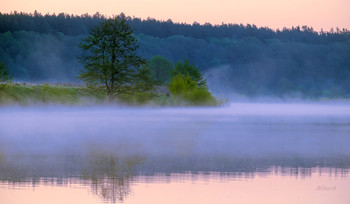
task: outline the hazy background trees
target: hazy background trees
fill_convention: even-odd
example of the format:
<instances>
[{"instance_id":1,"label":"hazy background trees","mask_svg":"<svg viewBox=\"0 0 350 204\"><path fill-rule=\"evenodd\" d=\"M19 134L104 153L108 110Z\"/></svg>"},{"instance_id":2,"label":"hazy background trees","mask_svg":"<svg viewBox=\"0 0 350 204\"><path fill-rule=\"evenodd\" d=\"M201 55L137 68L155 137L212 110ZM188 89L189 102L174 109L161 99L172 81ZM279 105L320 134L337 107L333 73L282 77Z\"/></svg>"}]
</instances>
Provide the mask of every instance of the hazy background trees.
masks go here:
<instances>
[{"instance_id":1,"label":"hazy background trees","mask_svg":"<svg viewBox=\"0 0 350 204\"><path fill-rule=\"evenodd\" d=\"M350 97L350 32L344 29L334 29L330 31L315 32L312 28L305 26L279 30L275 31L268 28L258 28L253 25L232 24L214 25L209 24L201 25L195 23L191 25L151 19L142 20L137 18L126 17L127 22L135 29L135 36L140 46L136 53L149 60L155 78L163 82L167 80L167 76L163 76L151 62L152 57L159 55L173 64L184 59L188 59L190 63L199 68L200 72L205 75L209 86L214 92L235 92L240 94L253 96L258 95L318 97L322 96L333 97ZM37 12L33 14L16 13L8 14L0 14L0 60L5 63L15 80L28 81L58 81L79 82L76 77L83 67L76 58L83 54L77 45L88 33L89 29L105 19L100 14L75 16L65 14L51 15L43 15Z\"/></svg>"},{"instance_id":2,"label":"hazy background trees","mask_svg":"<svg viewBox=\"0 0 350 204\"><path fill-rule=\"evenodd\" d=\"M150 68L151 72L151 76L155 81L157 83L161 85L163 85L169 82L171 77L171 71L173 68L173 64L167 59L159 55L150 58L147 65Z\"/></svg>"}]
</instances>

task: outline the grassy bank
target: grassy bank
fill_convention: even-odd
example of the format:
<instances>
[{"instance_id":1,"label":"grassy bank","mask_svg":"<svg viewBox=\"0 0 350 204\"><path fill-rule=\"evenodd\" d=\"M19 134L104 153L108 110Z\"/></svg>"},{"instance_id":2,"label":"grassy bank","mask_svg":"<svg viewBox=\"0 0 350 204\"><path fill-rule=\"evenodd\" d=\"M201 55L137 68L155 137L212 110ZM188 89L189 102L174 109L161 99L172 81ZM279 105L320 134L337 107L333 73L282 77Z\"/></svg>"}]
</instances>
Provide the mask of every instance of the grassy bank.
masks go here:
<instances>
[{"instance_id":1,"label":"grassy bank","mask_svg":"<svg viewBox=\"0 0 350 204\"><path fill-rule=\"evenodd\" d=\"M100 94L89 92L86 88L77 86L59 85L50 85L46 84L34 85L23 84L13 83L7 83L5 84L0 84L0 104L17 104L24 105L45 103L62 104L75 104L86 103L90 101L98 103L104 101L104 97Z\"/></svg>"},{"instance_id":2,"label":"grassy bank","mask_svg":"<svg viewBox=\"0 0 350 204\"><path fill-rule=\"evenodd\" d=\"M109 101L107 95L100 89L92 88L88 88L84 86L68 85L39 84L11 83L0 84L0 105L9 105L16 104L20 105L43 104L53 104L76 105L83 105L104 104L111 103L129 105L143 105L166 106L191 106L198 105L171 95L165 91L156 91L152 93L137 93L130 95L126 95L120 96L113 101ZM210 106L217 105L216 101L209 104L198 104L204 106Z\"/></svg>"}]
</instances>

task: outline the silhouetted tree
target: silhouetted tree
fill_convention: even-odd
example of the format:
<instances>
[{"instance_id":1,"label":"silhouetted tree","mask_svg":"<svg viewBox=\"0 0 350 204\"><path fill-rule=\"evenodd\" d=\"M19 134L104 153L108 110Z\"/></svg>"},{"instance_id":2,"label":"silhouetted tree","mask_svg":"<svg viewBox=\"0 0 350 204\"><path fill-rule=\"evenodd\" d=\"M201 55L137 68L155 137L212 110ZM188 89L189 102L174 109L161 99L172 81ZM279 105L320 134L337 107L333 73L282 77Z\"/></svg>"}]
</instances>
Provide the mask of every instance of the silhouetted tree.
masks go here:
<instances>
[{"instance_id":1,"label":"silhouetted tree","mask_svg":"<svg viewBox=\"0 0 350 204\"><path fill-rule=\"evenodd\" d=\"M116 96L123 94L131 93L141 88L145 90L151 89L151 83L142 84L142 81L147 81L149 72L144 68L140 69L146 62L146 60L135 54L138 47L135 37L133 35L133 31L123 15L120 15L113 19L109 19L101 23L93 29L88 37L83 39L80 47L89 52L88 55L81 57L81 62L85 64L84 69L80 75L80 78L90 85L102 85L106 90L108 96L112 99Z\"/></svg>"}]
</instances>

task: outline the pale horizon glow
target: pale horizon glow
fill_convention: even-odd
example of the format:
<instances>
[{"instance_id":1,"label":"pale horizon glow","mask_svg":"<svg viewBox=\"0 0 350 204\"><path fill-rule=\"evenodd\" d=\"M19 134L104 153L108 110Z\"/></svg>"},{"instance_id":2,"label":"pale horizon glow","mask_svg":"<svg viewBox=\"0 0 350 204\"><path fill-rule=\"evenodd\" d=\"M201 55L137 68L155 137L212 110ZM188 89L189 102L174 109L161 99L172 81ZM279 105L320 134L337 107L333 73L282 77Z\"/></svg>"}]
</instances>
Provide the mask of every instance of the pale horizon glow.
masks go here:
<instances>
[{"instance_id":1,"label":"pale horizon glow","mask_svg":"<svg viewBox=\"0 0 350 204\"><path fill-rule=\"evenodd\" d=\"M175 22L192 24L194 22L203 23L220 24L224 23L231 24L253 24L259 27L268 27L274 29L286 27L299 26L307 25L317 31L323 30L327 31L333 28L343 28L350 29L350 1L346 0L296 0L292 1L288 0L238 0L234 1L230 0L169 0L130 0L126 1L116 0L85 1L81 0L62 0L58 1L50 0L3 0L0 10L1 13L10 13L14 11L21 12L32 13L36 10L42 14L65 13L79 15L87 13L92 14L98 13L108 16L118 15L123 12L128 16L132 16L144 19L150 17L159 20L166 20L170 19Z\"/></svg>"}]
</instances>

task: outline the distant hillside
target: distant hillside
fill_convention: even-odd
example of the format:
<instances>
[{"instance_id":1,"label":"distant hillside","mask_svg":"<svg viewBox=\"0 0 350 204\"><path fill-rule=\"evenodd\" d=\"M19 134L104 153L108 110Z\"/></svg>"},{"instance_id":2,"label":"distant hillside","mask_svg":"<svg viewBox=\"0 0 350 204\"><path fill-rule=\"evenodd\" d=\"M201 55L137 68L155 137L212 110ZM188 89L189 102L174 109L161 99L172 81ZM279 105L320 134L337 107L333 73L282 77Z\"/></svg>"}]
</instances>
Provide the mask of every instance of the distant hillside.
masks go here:
<instances>
[{"instance_id":1,"label":"distant hillside","mask_svg":"<svg viewBox=\"0 0 350 204\"><path fill-rule=\"evenodd\" d=\"M184 59L188 59L205 73L211 88L219 92L236 92L241 94L253 96L258 95L318 97L322 96L331 97L350 97L350 32L345 29L337 29L326 32L315 32L312 28L305 26L274 31L268 28L258 28L253 25L224 24L220 25L180 24L169 21L158 21L154 19L143 20L136 18L127 17L134 30L140 46L139 53L148 59L156 55L161 55L173 62ZM89 29L105 19L98 13L94 15L72 16L65 14L52 15L13 13L11 14L0 14L0 60L6 64L15 80L30 81L77 81L76 77L82 67L77 58L82 55L82 51L77 46L82 38L88 34Z\"/></svg>"}]
</instances>

